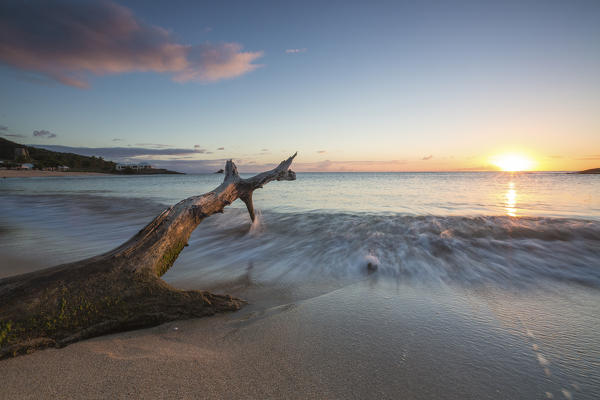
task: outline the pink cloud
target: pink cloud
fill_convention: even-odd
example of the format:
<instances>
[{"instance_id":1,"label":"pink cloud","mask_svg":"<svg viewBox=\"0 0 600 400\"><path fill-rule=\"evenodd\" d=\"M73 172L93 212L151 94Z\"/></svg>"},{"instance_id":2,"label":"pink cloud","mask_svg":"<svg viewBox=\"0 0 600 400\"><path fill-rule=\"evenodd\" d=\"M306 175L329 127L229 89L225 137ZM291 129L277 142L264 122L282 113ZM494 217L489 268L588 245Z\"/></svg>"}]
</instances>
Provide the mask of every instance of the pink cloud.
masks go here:
<instances>
[{"instance_id":1,"label":"pink cloud","mask_svg":"<svg viewBox=\"0 0 600 400\"><path fill-rule=\"evenodd\" d=\"M241 52L242 46L235 43L224 43L219 45L205 44L187 47L187 66L175 74L174 80L181 82L191 81L212 82L220 80L240 76L257 68L261 65L251 63L262 56L264 52Z\"/></svg>"},{"instance_id":2,"label":"pink cloud","mask_svg":"<svg viewBox=\"0 0 600 400\"><path fill-rule=\"evenodd\" d=\"M381 171L401 171L406 169L408 163L404 160L384 160L378 161L366 160L346 161L324 160L323 161L313 162L301 162L295 163L295 170L298 172L358 172Z\"/></svg>"},{"instance_id":3,"label":"pink cloud","mask_svg":"<svg viewBox=\"0 0 600 400\"><path fill-rule=\"evenodd\" d=\"M0 3L0 61L17 68L38 73L67 85L87 88L90 75L116 74L137 71L147 71L172 74L174 80L181 82L191 81L210 82L237 77L258 68L253 62L262 56L262 52L243 52L240 44L230 43L190 45L177 42L170 32L160 27L147 24L137 19L129 9L111 2L33 2Z\"/></svg>"}]
</instances>

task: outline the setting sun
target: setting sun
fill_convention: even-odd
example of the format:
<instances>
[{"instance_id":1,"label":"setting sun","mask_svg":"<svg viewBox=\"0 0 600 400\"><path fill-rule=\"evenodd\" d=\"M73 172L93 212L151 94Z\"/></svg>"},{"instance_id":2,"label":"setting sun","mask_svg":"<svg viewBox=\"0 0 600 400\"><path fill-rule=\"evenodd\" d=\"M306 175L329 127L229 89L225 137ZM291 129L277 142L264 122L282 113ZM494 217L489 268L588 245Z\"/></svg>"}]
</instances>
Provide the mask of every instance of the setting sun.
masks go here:
<instances>
[{"instance_id":1,"label":"setting sun","mask_svg":"<svg viewBox=\"0 0 600 400\"><path fill-rule=\"evenodd\" d=\"M498 167L503 171L511 172L520 171L524 171L531 170L534 164L532 160L525 156L518 154L509 153L495 156L491 160L492 164Z\"/></svg>"}]
</instances>

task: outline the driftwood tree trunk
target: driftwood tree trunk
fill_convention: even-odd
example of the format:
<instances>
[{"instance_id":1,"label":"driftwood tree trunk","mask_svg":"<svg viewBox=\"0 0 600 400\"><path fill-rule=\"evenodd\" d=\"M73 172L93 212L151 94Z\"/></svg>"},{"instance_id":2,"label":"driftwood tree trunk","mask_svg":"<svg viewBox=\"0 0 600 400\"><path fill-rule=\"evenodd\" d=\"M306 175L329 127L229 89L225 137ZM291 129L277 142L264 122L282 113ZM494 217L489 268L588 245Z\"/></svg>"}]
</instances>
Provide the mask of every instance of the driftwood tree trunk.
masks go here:
<instances>
[{"instance_id":1,"label":"driftwood tree trunk","mask_svg":"<svg viewBox=\"0 0 600 400\"><path fill-rule=\"evenodd\" d=\"M240 179L235 165L231 160L226 163L224 182L211 192L188 198L165 210L126 243L107 253L84 260L0 280L0 359L30 352L36 349L48 347L61 347L79 340L108 333L156 325L172 320L206 316L219 312L238 310L244 301L225 295L217 295L204 291L184 291L171 287L160 278L173 264L194 230L204 218L220 212L238 198L245 202L252 220L255 218L252 200L253 191L274 180L295 180L295 173L289 169L296 153L273 169L248 179Z\"/></svg>"}]
</instances>

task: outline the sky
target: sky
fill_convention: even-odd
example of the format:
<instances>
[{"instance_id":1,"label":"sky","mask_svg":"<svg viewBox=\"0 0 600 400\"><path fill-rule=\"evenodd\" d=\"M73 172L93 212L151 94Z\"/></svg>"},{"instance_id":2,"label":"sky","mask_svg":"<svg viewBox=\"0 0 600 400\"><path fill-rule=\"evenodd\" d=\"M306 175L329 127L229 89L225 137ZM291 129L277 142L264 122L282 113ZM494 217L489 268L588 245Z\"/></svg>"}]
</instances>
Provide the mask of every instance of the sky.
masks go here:
<instances>
[{"instance_id":1,"label":"sky","mask_svg":"<svg viewBox=\"0 0 600 400\"><path fill-rule=\"evenodd\" d=\"M241 171L259 171L298 151L294 169L301 171L461 171L494 169L492 159L510 152L529 158L536 170L575 170L600 167L600 1L327 1L278 2L240 1L7 1L0 2L0 136L21 143L100 156L117 161L147 161L154 165L189 172L208 172L221 167L226 159L234 158Z\"/></svg>"}]
</instances>

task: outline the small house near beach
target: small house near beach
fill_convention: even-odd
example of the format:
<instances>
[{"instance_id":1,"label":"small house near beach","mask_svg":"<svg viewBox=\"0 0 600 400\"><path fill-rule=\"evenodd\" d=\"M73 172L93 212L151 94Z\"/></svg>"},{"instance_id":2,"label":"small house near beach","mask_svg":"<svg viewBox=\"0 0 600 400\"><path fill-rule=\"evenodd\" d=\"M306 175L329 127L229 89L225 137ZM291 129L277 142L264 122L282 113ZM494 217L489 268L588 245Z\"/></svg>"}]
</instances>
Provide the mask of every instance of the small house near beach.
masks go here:
<instances>
[{"instance_id":1,"label":"small house near beach","mask_svg":"<svg viewBox=\"0 0 600 400\"><path fill-rule=\"evenodd\" d=\"M122 171L127 169L131 169L137 171L145 169L149 169L152 168L150 164L146 163L138 163L140 164L132 163L120 163L116 165L116 170L118 171Z\"/></svg>"}]
</instances>

